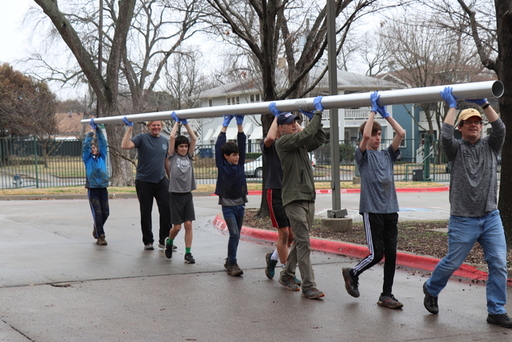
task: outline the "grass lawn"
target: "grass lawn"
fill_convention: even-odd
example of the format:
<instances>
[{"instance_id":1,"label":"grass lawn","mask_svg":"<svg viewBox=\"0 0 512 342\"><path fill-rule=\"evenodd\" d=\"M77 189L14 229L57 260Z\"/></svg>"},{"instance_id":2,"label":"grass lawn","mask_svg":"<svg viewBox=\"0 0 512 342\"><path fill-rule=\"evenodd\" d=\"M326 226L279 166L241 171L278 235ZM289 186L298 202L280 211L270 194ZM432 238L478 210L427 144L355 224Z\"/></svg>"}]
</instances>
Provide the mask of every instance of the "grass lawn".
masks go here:
<instances>
[{"instance_id":1,"label":"grass lawn","mask_svg":"<svg viewBox=\"0 0 512 342\"><path fill-rule=\"evenodd\" d=\"M86 189L82 186L74 186L72 187L42 188L30 188L8 189L0 189L0 195L4 196L27 195L45 195L68 194L86 194ZM445 186L443 184L434 182L414 182L396 182L395 184L396 188L437 187ZM122 193L135 193L135 186L119 187L115 187L113 186L108 188L109 192ZM215 184L198 184L196 192L214 192L215 188ZM341 189L358 189L360 184L354 184L351 182L341 182ZM248 183L248 187L249 191L259 190L263 189L261 183ZM330 182L317 182L315 185L317 189L330 189Z\"/></svg>"}]
</instances>

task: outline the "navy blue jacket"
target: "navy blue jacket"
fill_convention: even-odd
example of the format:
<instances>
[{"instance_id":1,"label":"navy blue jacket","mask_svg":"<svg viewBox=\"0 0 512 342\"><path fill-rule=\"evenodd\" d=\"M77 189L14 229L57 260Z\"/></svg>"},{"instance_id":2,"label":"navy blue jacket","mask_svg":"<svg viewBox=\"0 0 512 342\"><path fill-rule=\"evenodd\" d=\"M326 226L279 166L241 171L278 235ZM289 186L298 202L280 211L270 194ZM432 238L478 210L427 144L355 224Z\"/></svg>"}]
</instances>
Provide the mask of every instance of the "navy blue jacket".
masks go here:
<instances>
[{"instance_id":1,"label":"navy blue jacket","mask_svg":"<svg viewBox=\"0 0 512 342\"><path fill-rule=\"evenodd\" d=\"M218 173L215 194L223 198L234 199L241 198L248 195L244 166L246 155L246 142L247 138L244 132L239 132L237 137L239 150L239 163L236 165L230 164L224 157L222 151L222 147L226 142L226 133L221 132L218 137L215 146L215 153L216 165L218 169Z\"/></svg>"}]
</instances>

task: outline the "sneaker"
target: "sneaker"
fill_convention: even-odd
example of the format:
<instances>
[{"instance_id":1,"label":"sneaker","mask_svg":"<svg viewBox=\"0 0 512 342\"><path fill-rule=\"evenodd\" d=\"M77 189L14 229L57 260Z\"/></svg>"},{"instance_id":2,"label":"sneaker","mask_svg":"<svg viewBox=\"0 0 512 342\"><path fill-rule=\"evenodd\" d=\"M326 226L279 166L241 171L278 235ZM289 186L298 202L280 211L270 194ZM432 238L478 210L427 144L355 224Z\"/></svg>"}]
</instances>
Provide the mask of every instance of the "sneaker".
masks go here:
<instances>
[{"instance_id":1,"label":"sneaker","mask_svg":"<svg viewBox=\"0 0 512 342\"><path fill-rule=\"evenodd\" d=\"M345 283L345 287L349 295L358 298L360 295L358 288L358 277L355 277L350 274L351 268L342 268L342 272Z\"/></svg>"},{"instance_id":2,"label":"sneaker","mask_svg":"<svg viewBox=\"0 0 512 342\"><path fill-rule=\"evenodd\" d=\"M243 275L243 272L239 267L237 263L235 263L235 264L227 266L227 274L233 276L239 276Z\"/></svg>"},{"instance_id":3,"label":"sneaker","mask_svg":"<svg viewBox=\"0 0 512 342\"><path fill-rule=\"evenodd\" d=\"M290 291L299 291L300 289L299 285L296 284L293 277L289 276L284 276L286 277L280 277L279 280L278 280L281 285L285 286L286 289Z\"/></svg>"},{"instance_id":4,"label":"sneaker","mask_svg":"<svg viewBox=\"0 0 512 342\"><path fill-rule=\"evenodd\" d=\"M195 263L195 259L193 257L191 253L186 253L184 257L184 262L188 264L192 264Z\"/></svg>"},{"instance_id":5,"label":"sneaker","mask_svg":"<svg viewBox=\"0 0 512 342\"><path fill-rule=\"evenodd\" d=\"M154 250L153 244L151 243L147 244L144 245L144 250Z\"/></svg>"},{"instance_id":6,"label":"sneaker","mask_svg":"<svg viewBox=\"0 0 512 342\"><path fill-rule=\"evenodd\" d=\"M103 246L107 245L107 241L105 239L105 235L101 235L97 240L96 244L98 245L102 245Z\"/></svg>"},{"instance_id":7,"label":"sneaker","mask_svg":"<svg viewBox=\"0 0 512 342\"><path fill-rule=\"evenodd\" d=\"M317 299L325 296L325 294L321 291L315 288L311 288L311 289L303 291L303 294L302 292L303 297L310 299Z\"/></svg>"},{"instance_id":8,"label":"sneaker","mask_svg":"<svg viewBox=\"0 0 512 342\"><path fill-rule=\"evenodd\" d=\"M266 275L268 279L273 279L273 278L275 274L275 268L277 264L277 260L272 260L271 257L273 253L274 252L268 252L265 257L267 266L266 265L265 271L265 275Z\"/></svg>"},{"instance_id":9,"label":"sneaker","mask_svg":"<svg viewBox=\"0 0 512 342\"><path fill-rule=\"evenodd\" d=\"M425 295L424 300L424 306L426 310L433 314L438 314L439 310L438 305L438 297L435 297L429 294L426 288L426 283L424 283L423 286L423 291Z\"/></svg>"},{"instance_id":10,"label":"sneaker","mask_svg":"<svg viewBox=\"0 0 512 342\"><path fill-rule=\"evenodd\" d=\"M173 258L172 257L173 250L172 245L169 238L166 238L165 241L165 256L169 259Z\"/></svg>"},{"instance_id":11,"label":"sneaker","mask_svg":"<svg viewBox=\"0 0 512 342\"><path fill-rule=\"evenodd\" d=\"M160 243L158 245L159 248L163 249L167 248L165 246L165 241L164 244ZM172 246L173 251L177 251L177 246L175 245Z\"/></svg>"},{"instance_id":12,"label":"sneaker","mask_svg":"<svg viewBox=\"0 0 512 342\"><path fill-rule=\"evenodd\" d=\"M225 259L224 267L227 272L228 269L228 258Z\"/></svg>"},{"instance_id":13,"label":"sneaker","mask_svg":"<svg viewBox=\"0 0 512 342\"><path fill-rule=\"evenodd\" d=\"M301 280L297 279L299 278L294 277L293 280L295 283L296 284L299 286L301 286Z\"/></svg>"},{"instance_id":14,"label":"sneaker","mask_svg":"<svg viewBox=\"0 0 512 342\"><path fill-rule=\"evenodd\" d=\"M503 314L488 314L487 321L487 323L492 324L496 324L506 328L512 328L512 319L505 313Z\"/></svg>"},{"instance_id":15,"label":"sneaker","mask_svg":"<svg viewBox=\"0 0 512 342\"><path fill-rule=\"evenodd\" d=\"M381 295L377 304L380 306L392 309L401 309L404 305L400 302L391 294L390 296Z\"/></svg>"}]
</instances>

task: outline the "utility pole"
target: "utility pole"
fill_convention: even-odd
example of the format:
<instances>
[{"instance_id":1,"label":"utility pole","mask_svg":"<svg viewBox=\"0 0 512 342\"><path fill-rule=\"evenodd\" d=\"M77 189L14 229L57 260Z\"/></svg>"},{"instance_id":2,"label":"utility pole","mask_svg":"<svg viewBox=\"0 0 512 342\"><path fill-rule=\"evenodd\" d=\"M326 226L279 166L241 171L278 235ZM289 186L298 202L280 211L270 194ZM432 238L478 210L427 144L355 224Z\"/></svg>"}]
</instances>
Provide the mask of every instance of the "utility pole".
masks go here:
<instances>
[{"instance_id":1,"label":"utility pole","mask_svg":"<svg viewBox=\"0 0 512 342\"><path fill-rule=\"evenodd\" d=\"M347 210L341 210L340 178L339 161L340 161L339 152L339 117L337 108L329 108L330 126L330 137L329 139L331 147L330 156L331 154L331 178L332 200L332 210L328 211L328 217L335 218L347 216ZM336 41L336 11L335 0L327 0L327 22L328 30L327 34L328 44L328 61L329 91L330 95L338 95L337 72Z\"/></svg>"}]
</instances>

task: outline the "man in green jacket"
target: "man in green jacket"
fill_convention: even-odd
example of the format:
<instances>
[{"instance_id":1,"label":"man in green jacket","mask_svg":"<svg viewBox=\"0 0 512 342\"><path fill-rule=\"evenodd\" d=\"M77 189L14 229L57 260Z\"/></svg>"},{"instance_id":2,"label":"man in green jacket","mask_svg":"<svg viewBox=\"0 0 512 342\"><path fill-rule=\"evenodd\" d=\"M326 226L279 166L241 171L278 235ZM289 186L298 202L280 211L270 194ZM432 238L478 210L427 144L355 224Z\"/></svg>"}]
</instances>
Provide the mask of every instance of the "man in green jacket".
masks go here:
<instances>
[{"instance_id":1,"label":"man in green jacket","mask_svg":"<svg viewBox=\"0 0 512 342\"><path fill-rule=\"evenodd\" d=\"M286 267L282 270L279 281L287 290L299 292L300 288L294 280L294 266L298 264L302 279L302 292L304 297L314 299L323 297L324 293L316 288L315 280L310 258L310 238L309 233L313 222L315 210L314 203L316 195L312 168L308 153L325 143L326 137L321 124L323 107L321 103L322 97L318 96L314 101L315 111L311 112L300 111L310 119L309 125L301 131L297 121L301 118L289 112L281 113L277 120L278 127L283 135L276 142L276 148L283 170L282 201L295 238L295 242L289 253Z\"/></svg>"}]
</instances>

